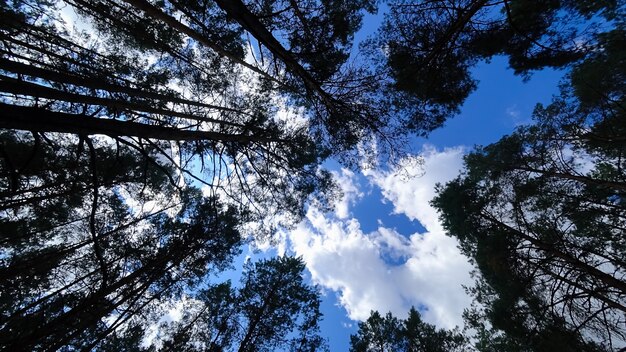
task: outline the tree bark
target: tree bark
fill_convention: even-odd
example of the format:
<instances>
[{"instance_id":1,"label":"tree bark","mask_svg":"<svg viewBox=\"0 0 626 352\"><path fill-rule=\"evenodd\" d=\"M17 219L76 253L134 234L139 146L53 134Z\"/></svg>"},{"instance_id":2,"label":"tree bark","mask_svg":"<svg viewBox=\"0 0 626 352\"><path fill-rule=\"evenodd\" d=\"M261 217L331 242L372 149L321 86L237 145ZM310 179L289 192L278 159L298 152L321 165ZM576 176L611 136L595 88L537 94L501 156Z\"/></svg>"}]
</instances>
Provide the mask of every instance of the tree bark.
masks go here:
<instances>
[{"instance_id":1,"label":"tree bark","mask_svg":"<svg viewBox=\"0 0 626 352\"><path fill-rule=\"evenodd\" d=\"M210 109L248 115L246 112L237 109L231 108L189 100L156 92L112 84L101 79L80 77L75 75L45 69L1 58L0 59L0 68L17 74L21 74L36 77L47 80L79 86L87 88L105 90L111 92L127 94L134 97L164 101ZM212 121L237 126L242 126L241 124L211 119Z\"/></svg>"},{"instance_id":2,"label":"tree bark","mask_svg":"<svg viewBox=\"0 0 626 352\"><path fill-rule=\"evenodd\" d=\"M190 120L228 125L233 125L237 127L245 127L240 124L234 124L217 119L174 111L151 106L150 102L137 103L128 101L95 96L83 95L70 92L66 92L32 83L0 75L0 91L18 95L22 95L67 102L102 106L118 110L129 110L148 113L157 114L165 116L173 116Z\"/></svg>"}]
</instances>

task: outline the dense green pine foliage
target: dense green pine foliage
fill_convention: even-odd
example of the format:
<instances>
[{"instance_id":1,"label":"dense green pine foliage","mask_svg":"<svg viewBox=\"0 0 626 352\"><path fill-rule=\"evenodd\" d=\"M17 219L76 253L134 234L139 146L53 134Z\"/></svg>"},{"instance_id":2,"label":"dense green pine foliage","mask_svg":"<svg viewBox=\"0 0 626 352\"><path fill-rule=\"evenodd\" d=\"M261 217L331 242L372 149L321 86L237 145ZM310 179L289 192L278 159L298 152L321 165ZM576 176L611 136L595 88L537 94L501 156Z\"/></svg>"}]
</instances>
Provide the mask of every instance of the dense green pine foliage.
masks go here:
<instances>
[{"instance_id":1,"label":"dense green pine foliage","mask_svg":"<svg viewBox=\"0 0 626 352\"><path fill-rule=\"evenodd\" d=\"M471 77L470 69L481 60L488 60L495 55L504 55L508 57L510 66L519 74L528 74L534 70L550 67L564 68L599 49L599 34L605 32L608 21L616 21L623 16L624 8L621 0L592 1L580 0L567 1L549 0L511 0L497 1L475 0L390 0L389 9L376 37L365 43L364 48L374 61L377 71L382 79L381 84L391 104L404 119L406 128L414 128L418 133L438 127L448 118L457 111L466 98L476 87L476 81Z\"/></svg>"},{"instance_id":2,"label":"dense green pine foliage","mask_svg":"<svg viewBox=\"0 0 626 352\"><path fill-rule=\"evenodd\" d=\"M9 156L4 159L3 170L16 174L3 175L5 180L14 180L16 191L3 201L2 234L3 257L0 284L2 288L2 327L0 337L3 347L9 350L57 349L62 346L93 347L104 337L131 317L139 310L159 304L159 300L179 297L188 288L199 284L204 277L229 265L233 256L239 252L241 237L237 229L239 216L234 208L222 205L216 197L205 197L194 187L176 188L150 156L148 149L145 156L128 147L111 145L90 137L71 139L42 135L34 139L29 133L3 132L2 139L4 152ZM106 316L111 319L107 324L103 320Z\"/></svg>"},{"instance_id":3,"label":"dense green pine foliage","mask_svg":"<svg viewBox=\"0 0 626 352\"><path fill-rule=\"evenodd\" d=\"M215 4L90 1L68 2L87 28L81 32L64 24L66 5L52 1L3 1L0 5L2 17L0 71L2 145L2 319L0 323L1 346L7 350L98 349L112 332L126 334L125 344L142 340L142 328L133 328L133 321L149 312L158 317L166 305L184 299L229 264L242 243L241 228L263 237L272 232L273 222L262 223L271 215L280 215L287 224L299 220L308 196L330 190L330 175L317 167L329 153L327 146L313 142L309 124L284 121L277 116L282 93L298 95L300 80L287 75L281 60L292 60L292 54L254 65L246 62L242 29ZM323 44L345 51L352 33L358 28L361 6L355 3L338 14L329 13L328 23L337 22L337 31L331 29ZM320 343L314 332L319 314L312 305L307 312L308 326L288 325L283 329L303 334L302 344ZM318 296L310 289L307 304L314 304ZM350 15L352 19L344 25L336 16ZM341 59L325 73L335 74Z\"/></svg>"}]
</instances>

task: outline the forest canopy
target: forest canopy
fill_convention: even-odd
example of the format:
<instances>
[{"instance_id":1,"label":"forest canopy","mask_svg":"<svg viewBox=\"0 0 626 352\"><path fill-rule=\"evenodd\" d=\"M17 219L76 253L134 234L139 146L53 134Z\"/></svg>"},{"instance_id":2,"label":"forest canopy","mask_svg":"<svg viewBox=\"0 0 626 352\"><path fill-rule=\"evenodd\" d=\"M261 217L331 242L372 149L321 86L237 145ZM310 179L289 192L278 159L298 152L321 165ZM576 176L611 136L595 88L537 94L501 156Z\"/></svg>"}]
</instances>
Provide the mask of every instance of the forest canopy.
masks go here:
<instances>
[{"instance_id":1,"label":"forest canopy","mask_svg":"<svg viewBox=\"0 0 626 352\"><path fill-rule=\"evenodd\" d=\"M220 277L251 238L271 240L276 230L296 226L312 203L328 211L341 193L325 163L335 161L349 168L394 167L410 154L409 141L415 136L425 137L456 115L478 84L472 73L474 66L498 56L506 57L512 70L527 79L541 69L554 68L565 71L559 94L548 104L535 107L533 121L490 145L477 147L465 157L465 168L455 181L439 186L432 204L440 211L441 223L476 267L476 285L469 290L476 304L465 312L466 329L440 330L421 319L419 310L411 309L406 320L373 312L352 338L352 351L429 351L450 350L507 351L611 351L626 347L626 160L626 4L621 0L422 0L391 0L383 6L376 0L221 0L196 2L183 0L0 0L0 350L160 350L315 351L329 348L320 331L320 290L306 282L303 259L285 256L245 264L238 285ZM367 15L380 9L387 10L375 34L357 44L354 39ZM184 312L178 319L163 321L174 305Z\"/></svg>"}]
</instances>

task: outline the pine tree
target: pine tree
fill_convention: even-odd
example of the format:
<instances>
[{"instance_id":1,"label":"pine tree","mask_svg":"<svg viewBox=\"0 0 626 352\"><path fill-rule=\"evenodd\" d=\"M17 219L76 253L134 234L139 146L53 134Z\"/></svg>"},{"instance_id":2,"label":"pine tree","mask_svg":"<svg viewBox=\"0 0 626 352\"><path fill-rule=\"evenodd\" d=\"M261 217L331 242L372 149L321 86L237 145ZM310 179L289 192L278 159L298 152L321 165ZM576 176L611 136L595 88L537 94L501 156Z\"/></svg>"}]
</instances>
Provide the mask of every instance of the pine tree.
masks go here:
<instances>
[{"instance_id":1,"label":"pine tree","mask_svg":"<svg viewBox=\"0 0 626 352\"><path fill-rule=\"evenodd\" d=\"M615 77L623 76L623 49L615 35L623 32L623 23L600 39L602 50L575 65L557 98L549 105L535 108L536 124L519 128L496 143L480 148L466 157L466 173L439 190L439 195L433 202L440 210L444 224L452 236L459 238L463 252L475 260L480 272L481 282L476 297L488 307L487 315L495 327L520 340L534 341L545 350L552 346L567 346L563 341L573 342L569 350L578 350L587 342L588 348L605 348L610 350L624 340L624 298L626 294L623 229L625 228L624 193L626 190L623 155L626 152L622 143L624 114L624 83L589 74L600 71ZM598 347L590 347L589 336L603 344Z\"/></svg>"},{"instance_id":2,"label":"pine tree","mask_svg":"<svg viewBox=\"0 0 626 352\"><path fill-rule=\"evenodd\" d=\"M363 46L379 75L385 99L397 113L404 116L406 126L419 132L428 131L438 127L448 118L455 114L468 96L478 86L470 71L478 63L499 55L508 57L510 66L517 73L527 77L534 71L549 67L565 69L596 53L604 37L611 32L618 19L624 16L626 9L621 1L568 1L508 0L497 2L478 0L451 1L447 0L423 1L400 0L389 2L389 10L376 36Z\"/></svg>"},{"instance_id":3,"label":"pine tree","mask_svg":"<svg viewBox=\"0 0 626 352\"><path fill-rule=\"evenodd\" d=\"M216 351L269 351L280 350L303 351L317 351L326 349L326 343L319 335L319 322L322 316L319 310L320 298L316 288L306 284L302 275L305 266L301 259L290 257L279 257L246 264L239 287L233 287L230 282L210 286L199 291L197 296L186 301L181 319L163 326L163 340L154 345L160 345L159 350L167 351L172 350L197 351L203 350Z\"/></svg>"},{"instance_id":4,"label":"pine tree","mask_svg":"<svg viewBox=\"0 0 626 352\"><path fill-rule=\"evenodd\" d=\"M406 320L401 320L388 313L383 317L377 312L373 311L365 322L360 322L357 334L351 336L351 344L350 351L357 352L376 352L395 351L418 352L461 351L468 347L466 339L455 329L451 330L438 329L433 325L423 321L419 313L415 308L411 308Z\"/></svg>"},{"instance_id":5,"label":"pine tree","mask_svg":"<svg viewBox=\"0 0 626 352\"><path fill-rule=\"evenodd\" d=\"M97 342L143 308L149 307L158 299L177 296L185 287L197 285L207 273L221 270L238 251L241 238L236 228L239 223L237 212L232 208L222 206L216 197L203 197L200 191L192 187L181 188L172 178L173 171L154 161L155 150L144 150L145 155L125 145L112 145L106 140L90 137L77 138L7 131L2 133L2 185L5 192L2 199L2 268L0 278L2 314L0 324L0 339L5 349L56 349L64 346L86 347Z\"/></svg>"}]
</instances>

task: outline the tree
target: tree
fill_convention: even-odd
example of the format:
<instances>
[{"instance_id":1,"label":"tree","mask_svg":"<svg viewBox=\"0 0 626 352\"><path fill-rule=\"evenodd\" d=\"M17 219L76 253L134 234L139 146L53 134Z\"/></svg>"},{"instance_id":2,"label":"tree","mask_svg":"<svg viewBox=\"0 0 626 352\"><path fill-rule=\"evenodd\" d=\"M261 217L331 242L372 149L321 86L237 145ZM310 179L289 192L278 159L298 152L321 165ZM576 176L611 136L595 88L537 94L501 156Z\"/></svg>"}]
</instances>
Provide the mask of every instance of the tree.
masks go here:
<instances>
[{"instance_id":1,"label":"tree","mask_svg":"<svg viewBox=\"0 0 626 352\"><path fill-rule=\"evenodd\" d=\"M236 228L239 222L237 213L233 208L224 206L214 197L204 197L199 190L189 186L180 191L165 177L162 165L155 165L148 149L145 156L131 148L113 145L88 136L76 144L44 134L34 134L35 142L27 133L3 132L3 187L16 189L3 197L2 269L0 275L2 315L0 322L0 339L4 348L16 350L27 349L90 348L139 312L159 304L158 300L176 297L186 290L200 283L207 274L224 269L239 250L241 238Z\"/></svg>"},{"instance_id":2,"label":"tree","mask_svg":"<svg viewBox=\"0 0 626 352\"><path fill-rule=\"evenodd\" d=\"M590 329L608 344L622 339L625 285L623 279L624 274L622 229L624 211L622 205L606 201L615 193L620 198L621 190L608 180L575 173L563 173L549 168L529 167L518 159L519 153L529 153L550 165L558 165L565 160L564 166L576 170L572 160L563 159L563 153L542 154L539 148L520 148L521 144L538 135L536 129L518 133L467 157L468 175L452 182L442 189L434 204L442 211L442 218L449 233L460 239L462 251L475 260L485 280L502 297L510 290L517 299L529 295L540 307L531 309L547 310L560 317L576 331Z\"/></svg>"},{"instance_id":3,"label":"tree","mask_svg":"<svg viewBox=\"0 0 626 352\"><path fill-rule=\"evenodd\" d=\"M517 74L528 75L533 71L547 67L566 68L598 52L599 43L606 34L610 33L616 20L624 15L624 4L619 1L562 1L510 0L491 2L483 0L452 1L448 0L421 1L399 0L389 2L389 10L376 36L363 46L375 66L387 99L397 112L405 116L406 126L421 131L428 131L441 125L445 119L456 113L463 102L476 87L476 83L469 71L479 62L500 54L507 56L511 67Z\"/></svg>"},{"instance_id":4,"label":"tree","mask_svg":"<svg viewBox=\"0 0 626 352\"><path fill-rule=\"evenodd\" d=\"M173 97L165 99L162 93L154 108L142 101L128 102L118 98L114 100L68 93L48 90L35 86L42 97L101 105L118 110L118 119L127 114L134 115L138 112L157 114L151 121L165 122L159 115L182 118L184 124L203 122L210 122L229 127L229 134L239 134L242 130L256 133L245 138L257 139L268 119L254 120L259 118L259 107L241 108L241 102L257 100L259 96L251 89L244 94L234 94L243 80L250 80L237 70L243 68L264 82L263 94L280 89L311 109L311 126L318 126L319 136L329 141L323 130L332 132L328 121L339 118L336 114L356 109L348 100L356 95L348 88L329 90L313 76L336 76L346 59L352 34L359 28L362 8L373 10L372 4L363 0L338 4L313 3L299 4L295 1L274 6L288 6L268 14L254 14L245 4L238 2L216 3L193 4L176 1L166 5L154 5L146 1L128 1L114 2L78 0L70 3L115 43L98 43L95 50L68 42L72 33L59 33L53 25L58 22L54 9L35 1L30 5L45 15L47 26L30 23L27 15L9 8L7 14L15 18L7 26L13 36L24 31L31 36L11 41L11 48L34 63L50 55L65 68L76 65L91 78L97 70L99 76L123 73L110 78L125 80L123 85L138 84L134 89L99 85L101 89L111 89L145 99L147 93L156 99L155 91L174 83L194 94L201 93L196 99L182 98L171 89L165 90ZM244 60L244 49L241 33L243 29L249 31L269 58L271 65L264 62L248 63ZM152 65L126 59L110 47L126 44L130 52L137 51L162 57ZM49 41L51 35L55 41L37 47L48 49L52 44L69 53L65 55L33 47L33 30L35 38ZM351 149L358 140L339 140L345 137L335 132L333 152L339 153L338 144ZM293 47L285 47L273 35L271 31L281 31L287 28L291 30L289 43ZM75 54L109 62L109 66L91 68L84 64L84 58L75 59ZM93 83L75 80L71 83L83 87L93 87ZM241 28L235 28L226 21L227 17L240 22ZM174 108L162 106L167 100L180 104ZM223 115L217 118L205 116L211 111ZM206 100L225 99L219 104L202 102ZM360 127L347 125L354 130L344 132L354 135ZM265 3L259 11L271 11L271 6ZM302 45L321 46L312 53L312 48L304 49ZM205 55L206 64L198 62L198 55ZM353 123L365 126L366 121L360 123L355 115ZM293 74L295 78L283 77L284 73ZM184 17L185 21L178 20L173 15ZM303 67L299 60L307 62L307 68ZM332 82L336 88L339 81L335 78ZM184 107L195 108L192 114ZM55 80L62 79L56 71ZM21 93L33 93L22 88ZM185 44L184 35L191 39ZM204 129L215 126L203 124ZM336 128L346 125L334 123ZM226 76L235 80L223 80ZM261 24L260 15L266 23Z\"/></svg>"},{"instance_id":5,"label":"tree","mask_svg":"<svg viewBox=\"0 0 626 352\"><path fill-rule=\"evenodd\" d=\"M113 6L98 2L76 2L79 9L104 37L97 41L94 36L64 29L54 3L32 1L26 6L2 7L7 20L3 28L4 47L9 54L0 63L3 73L1 87L9 99L3 102L1 127L39 132L57 132L88 135L103 134L131 145L140 150L160 139L175 142L174 147L159 145L161 160L168 160L171 167L229 198L229 202L237 204L253 220L258 220L269 214L285 212L297 218L302 212L302 206L309 194L327 188L330 176L317 168L325 155L308 134L308 126L275 119L277 109L268 90L258 85L242 90L242 81L249 79L240 68L243 45L238 33L225 24L211 26L224 43L218 53L212 53L212 37L206 38L159 12L172 25L155 26L143 10L121 3ZM199 163L207 174L201 175L194 171L193 163ZM182 35L190 35L201 42L184 42ZM205 20L226 21L222 16L216 15ZM121 55L117 47L122 44L129 55ZM155 63L150 63L141 56L155 58ZM143 3L142 8L156 10Z\"/></svg>"},{"instance_id":6,"label":"tree","mask_svg":"<svg viewBox=\"0 0 626 352\"><path fill-rule=\"evenodd\" d=\"M520 286L518 278L514 277L507 279L503 276L499 278L500 282L497 289L493 289L484 281L479 280L470 292L476 299L475 306L464 312L465 325L465 331L474 333L469 338L473 341L475 350L483 352L510 351L552 351L556 349L563 351L581 351L598 352L610 350L595 342L585 340L578 331L567 324L564 319L551 313L542 306L540 297L536 296L530 291Z\"/></svg>"},{"instance_id":7,"label":"tree","mask_svg":"<svg viewBox=\"0 0 626 352\"><path fill-rule=\"evenodd\" d=\"M301 259L292 257L279 257L246 264L239 287L232 287L230 282L210 286L199 291L195 297L185 301L182 309L183 313L179 321L163 324L161 336L162 341L154 341L155 345L160 345L157 350L212 351L272 351L276 350L307 351L326 350L326 343L319 335L318 324L321 318L319 293L315 287L305 284L302 275L304 264Z\"/></svg>"},{"instance_id":8,"label":"tree","mask_svg":"<svg viewBox=\"0 0 626 352\"><path fill-rule=\"evenodd\" d=\"M418 311L411 307L407 320L399 320L390 313L383 317L377 312L371 312L370 317L364 322L359 323L359 329L356 335L352 335L350 351L359 352L375 351L382 352L389 351L426 352L449 351L462 351L466 347L466 340L456 329L451 331L440 329L423 321Z\"/></svg>"},{"instance_id":9,"label":"tree","mask_svg":"<svg viewBox=\"0 0 626 352\"><path fill-rule=\"evenodd\" d=\"M602 36L599 42L602 48L574 67L559 96L549 105L536 107L534 125L519 128L512 134L491 145L476 150L465 158L466 173L440 189L434 204L441 212L443 222L450 234L458 238L463 252L475 260L482 280L477 293L478 300L488 307L487 315L494 326L519 339L527 341L544 341L543 349L549 349L549 341L553 340L553 346L567 346L566 341L573 342L569 350L580 350L585 343L593 351L593 343L585 342L591 335L605 349L612 349L624 341L626 278L625 247L623 235L626 210L622 201L626 190L623 155L624 95L624 82L591 77L591 72L600 72L617 77L623 76L624 51L615 35L623 32L623 24L618 24L616 29Z\"/></svg>"},{"instance_id":10,"label":"tree","mask_svg":"<svg viewBox=\"0 0 626 352\"><path fill-rule=\"evenodd\" d=\"M621 207L623 184L622 151L613 144L623 140L623 99L622 6L611 1L538 2L522 0L488 3L484 1L396 3L380 37L367 48L377 61L373 67L350 60L351 41L365 11L375 11L374 0L219 1L75 0L25 0L0 3L0 188L0 262L0 283L3 289L0 338L9 349L85 349L135 344L142 329L133 321L188 292L195 292L208 274L226 267L241 241L240 231L260 237L271 235L275 226L293 224L302 218L309 197L327 194L334 190L330 175L319 167L331 155L353 165L363 157L402 156L402 139L409 133L428 134L456 110L475 85L467 70L478 60L502 53L510 55L512 66L521 73L547 66L560 67L577 63L572 75L572 89L579 102L574 117L589 116L596 120L569 121L569 96L536 114L548 116L540 126L503 143L517 149L498 161L522 164L514 173L541 174L539 182L522 184L535 190L575 195L569 204L527 197L515 203L518 224L500 221L512 238L532 243L524 258L548 260L553 264L536 279L559 276L571 281L552 290L554 299L567 298L567 310L584 327L608 326L606 334L613 334L612 320L599 315L621 309L623 240L615 233L623 229ZM241 331L240 350L272 345L273 328L295 325L282 314L266 316L252 306L240 309L249 330ZM544 163L560 149L536 136L560 141L562 130L575 148L592 153L599 167L585 175ZM566 210L575 232L554 225L548 232L523 227L528 204L538 209L545 203ZM611 21L580 33L578 23L556 21L562 13L589 24L602 17ZM237 293L272 306L274 287L263 292L243 291ZM69 4L78 13L83 32L67 23L61 8ZM586 235L596 226L607 239L604 254L591 251L603 238ZM320 342L311 329L298 342L311 347ZM227 286L206 292L207 297L231 297ZM283 117L289 109L303 111L305 122ZM599 85L591 79L599 72L615 78ZM603 272L603 259L618 268L612 273ZM591 199L589 207L573 209L579 199ZM236 336L224 334L215 344L227 344ZM570 26L572 30L557 31L551 22ZM536 146L540 154L530 155L525 150ZM539 220L554 223L551 213ZM184 342L184 332L172 343ZM588 307L585 300L604 305ZM554 250L555 244L573 247ZM585 242L571 240L579 235Z\"/></svg>"},{"instance_id":11,"label":"tree","mask_svg":"<svg viewBox=\"0 0 626 352\"><path fill-rule=\"evenodd\" d=\"M321 316L319 309L320 299L316 288L304 284L302 276L304 269L304 263L300 258L280 257L276 259L255 263L253 267L249 264L245 269L241 288L238 297L241 302L241 317L246 327L242 333L237 351L273 350L282 344L292 345L295 350L305 350L316 349L315 345L320 343L319 338L316 334ZM286 333L295 329L299 333L290 340Z\"/></svg>"},{"instance_id":12,"label":"tree","mask_svg":"<svg viewBox=\"0 0 626 352\"><path fill-rule=\"evenodd\" d=\"M0 73L2 146L1 162L2 260L3 315L0 324L0 337L7 348L94 348L113 334L126 344L137 340L132 320L195 287L210 273L226 267L241 242L239 231L274 214L292 223L300 218L309 195L330 190L330 174L317 168L330 149L314 140L309 124L280 120L276 105L283 92L306 98L297 80L312 74L318 79L334 75L344 60L351 35L359 26L361 6L356 2L340 11L322 4L319 13L326 13L324 23L308 26L316 15L306 12L299 28L318 28L337 23L338 29L327 35L307 34L308 39L294 38L294 47L311 44L312 38L325 40L324 45L337 46L333 65L324 68L311 48L301 59L311 63L298 79L284 78L281 60L290 60L292 53L276 60L276 69L246 61L242 31L213 3L170 2L154 4L144 1L70 1L92 33L70 29L61 16L58 1L32 1L0 3L3 21L0 25ZM272 233L272 219L255 234L261 236ZM312 345L316 337L303 335L300 343ZM206 197L192 183L208 187ZM303 11L293 2L290 12ZM337 17L346 14L351 18L347 23ZM243 87L250 80L258 83Z\"/></svg>"}]
</instances>

